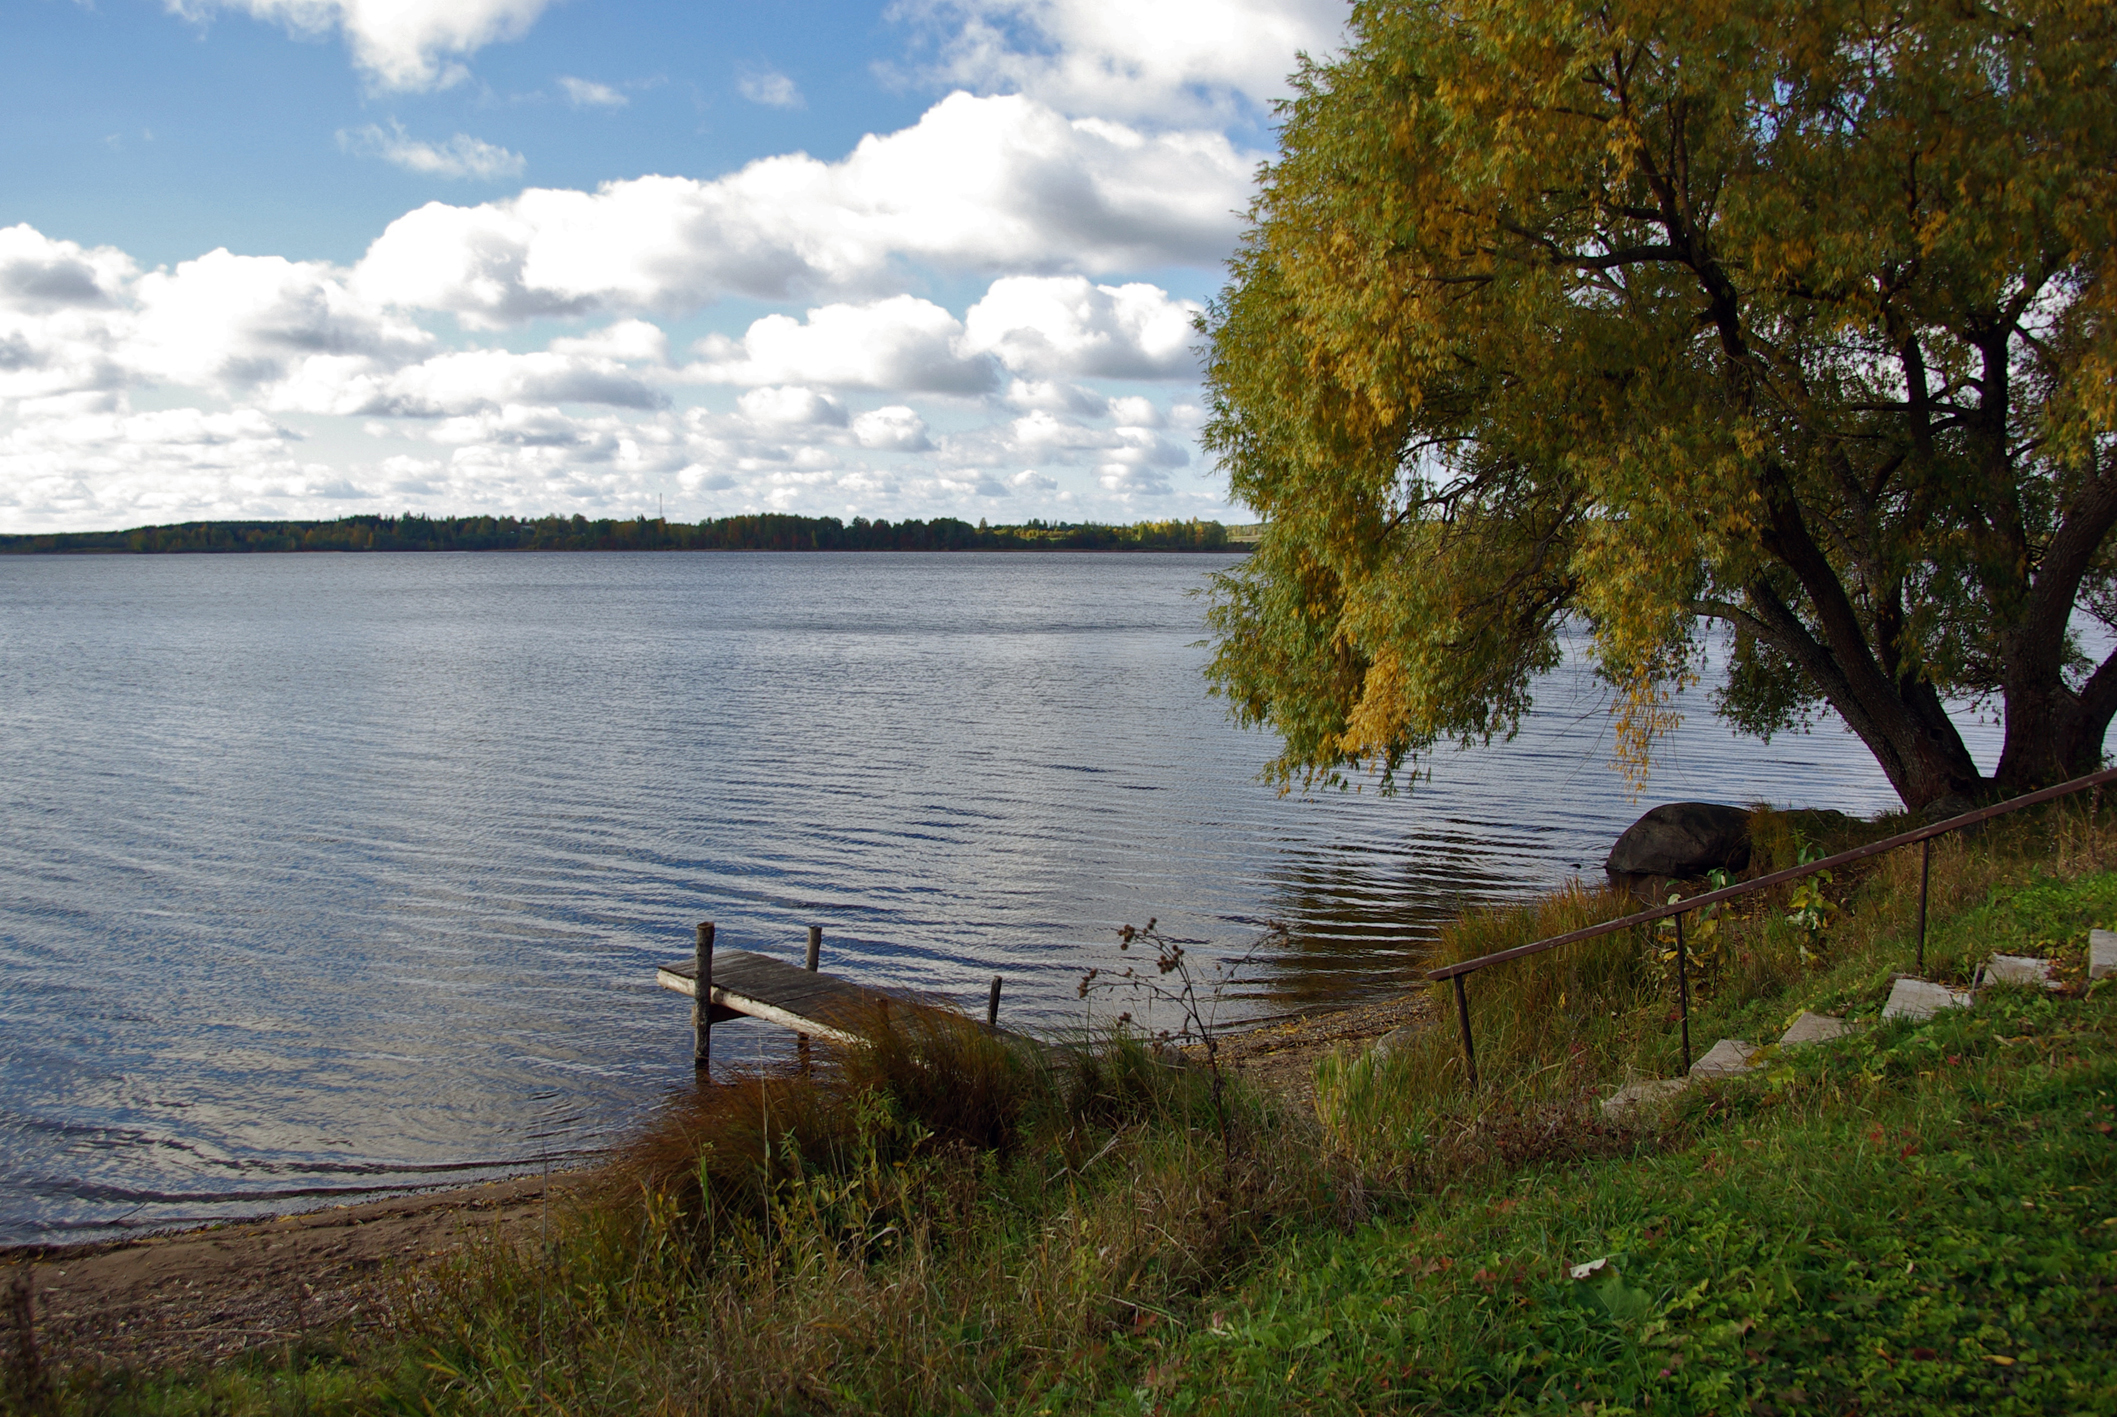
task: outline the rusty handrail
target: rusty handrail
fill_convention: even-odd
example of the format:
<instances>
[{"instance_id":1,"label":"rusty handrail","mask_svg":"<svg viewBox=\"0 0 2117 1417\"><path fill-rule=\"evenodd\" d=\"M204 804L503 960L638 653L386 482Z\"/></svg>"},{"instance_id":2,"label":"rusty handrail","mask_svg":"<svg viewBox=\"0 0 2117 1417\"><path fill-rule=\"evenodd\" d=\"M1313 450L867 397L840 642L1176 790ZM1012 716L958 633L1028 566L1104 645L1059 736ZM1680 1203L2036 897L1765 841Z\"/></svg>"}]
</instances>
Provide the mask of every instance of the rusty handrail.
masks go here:
<instances>
[{"instance_id":1,"label":"rusty handrail","mask_svg":"<svg viewBox=\"0 0 2117 1417\"><path fill-rule=\"evenodd\" d=\"M1918 944L1919 966L1922 970L1931 840L2021 809L2117 782L2117 768L2106 769L1812 862L1776 871L1761 877L1524 945L1431 969L1425 975L1430 982L1453 982L1468 1077L1474 1087L1477 1079L1464 978L1489 966L1673 917L1676 921L1679 987L1682 996L1685 1066L1689 1068L1687 974L1681 917L1688 912L1918 843L1925 847L1922 870Z\"/></svg>"}]
</instances>

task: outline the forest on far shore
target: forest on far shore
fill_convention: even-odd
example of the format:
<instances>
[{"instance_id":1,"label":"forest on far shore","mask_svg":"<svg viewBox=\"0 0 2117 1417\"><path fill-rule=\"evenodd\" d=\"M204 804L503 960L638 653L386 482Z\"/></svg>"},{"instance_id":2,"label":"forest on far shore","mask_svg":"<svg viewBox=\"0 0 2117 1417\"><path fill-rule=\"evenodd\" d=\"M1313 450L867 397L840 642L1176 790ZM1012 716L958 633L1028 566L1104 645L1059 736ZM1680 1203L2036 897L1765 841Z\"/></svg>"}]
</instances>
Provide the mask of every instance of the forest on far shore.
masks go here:
<instances>
[{"instance_id":1,"label":"forest on far shore","mask_svg":"<svg viewBox=\"0 0 2117 1417\"><path fill-rule=\"evenodd\" d=\"M899 521L755 514L684 524L655 518L589 520L583 517L432 517L407 513L401 516L361 515L326 521L207 521L106 532L0 535L0 554L234 553L332 551L958 551L967 550L1220 551L1248 549L1249 538L1214 521L1146 521L1125 525L1031 522L1013 526L974 525L955 518Z\"/></svg>"}]
</instances>

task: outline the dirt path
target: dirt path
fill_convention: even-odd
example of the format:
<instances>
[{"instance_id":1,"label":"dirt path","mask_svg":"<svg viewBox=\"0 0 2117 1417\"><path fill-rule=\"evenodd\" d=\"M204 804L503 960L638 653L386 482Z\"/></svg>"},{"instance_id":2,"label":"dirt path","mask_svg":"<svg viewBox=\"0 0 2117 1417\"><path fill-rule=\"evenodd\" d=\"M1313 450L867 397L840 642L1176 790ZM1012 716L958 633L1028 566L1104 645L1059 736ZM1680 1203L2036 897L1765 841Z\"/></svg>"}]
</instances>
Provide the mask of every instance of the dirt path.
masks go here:
<instances>
[{"instance_id":1,"label":"dirt path","mask_svg":"<svg viewBox=\"0 0 2117 1417\"><path fill-rule=\"evenodd\" d=\"M29 1280L39 1345L49 1362L145 1367L206 1362L324 1332L367 1329L381 1322L392 1278L434 1262L487 1233L511 1240L532 1240L558 1207L597 1184L601 1172L575 1172L388 1199L247 1223L102 1243L0 1249L0 1285ZM1424 993L1265 1023L1222 1039L1222 1061L1259 1085L1305 1100L1315 1059L1334 1046L1372 1039L1397 1027L1431 1021L1433 1007Z\"/></svg>"}]
</instances>

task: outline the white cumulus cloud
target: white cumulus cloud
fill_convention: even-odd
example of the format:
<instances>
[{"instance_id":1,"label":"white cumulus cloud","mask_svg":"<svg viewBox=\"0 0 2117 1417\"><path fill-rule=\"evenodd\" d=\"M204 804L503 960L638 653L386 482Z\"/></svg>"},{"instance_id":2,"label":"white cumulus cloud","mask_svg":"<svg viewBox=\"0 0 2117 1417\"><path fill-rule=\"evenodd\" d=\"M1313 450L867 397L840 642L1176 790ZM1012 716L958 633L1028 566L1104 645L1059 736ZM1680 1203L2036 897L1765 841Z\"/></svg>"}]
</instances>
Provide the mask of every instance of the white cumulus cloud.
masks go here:
<instances>
[{"instance_id":1,"label":"white cumulus cloud","mask_svg":"<svg viewBox=\"0 0 2117 1417\"><path fill-rule=\"evenodd\" d=\"M932 448L926 422L914 409L903 405L891 405L865 412L852 420L852 432L861 448L902 452L922 452Z\"/></svg>"},{"instance_id":2,"label":"white cumulus cloud","mask_svg":"<svg viewBox=\"0 0 2117 1417\"><path fill-rule=\"evenodd\" d=\"M755 104L785 109L800 109L806 106L805 100L793 80L783 73L767 68L745 70L738 76L737 87L741 97Z\"/></svg>"},{"instance_id":3,"label":"white cumulus cloud","mask_svg":"<svg viewBox=\"0 0 2117 1417\"><path fill-rule=\"evenodd\" d=\"M376 156L406 171L428 176L496 180L520 175L526 166L523 155L460 132L445 142L436 144L413 138L397 123L386 129L374 124L355 130L341 130L336 137L342 149L357 156Z\"/></svg>"},{"instance_id":4,"label":"white cumulus cloud","mask_svg":"<svg viewBox=\"0 0 2117 1417\"><path fill-rule=\"evenodd\" d=\"M1340 47L1349 7L1341 0L1089 0L899 0L889 14L911 23L937 46L937 58L926 77L981 90L1018 90L1067 112L1167 121L1192 121L1245 107L1254 113L1289 91L1285 81L1300 50L1322 57Z\"/></svg>"},{"instance_id":5,"label":"white cumulus cloud","mask_svg":"<svg viewBox=\"0 0 2117 1417\"><path fill-rule=\"evenodd\" d=\"M533 24L551 0L164 0L170 12L201 21L224 9L242 12L305 37L342 32L357 65L379 88L418 90L449 86L467 75L460 60L488 44L521 37Z\"/></svg>"},{"instance_id":6,"label":"white cumulus cloud","mask_svg":"<svg viewBox=\"0 0 2117 1417\"><path fill-rule=\"evenodd\" d=\"M1195 375L1193 321L1203 310L1196 302L1175 300L1154 284L1095 285L1081 276L1063 277L1007 277L994 282L983 299L965 314L966 350L994 353L1010 372L1033 377L1151 379Z\"/></svg>"},{"instance_id":7,"label":"white cumulus cloud","mask_svg":"<svg viewBox=\"0 0 2117 1417\"><path fill-rule=\"evenodd\" d=\"M699 343L699 360L685 369L686 376L700 381L741 385L796 384L953 394L979 394L996 386L998 374L991 360L958 352L964 326L943 308L914 296L902 295L869 304L837 304L810 309L803 321L775 314L754 321L740 341L714 335Z\"/></svg>"},{"instance_id":8,"label":"white cumulus cloud","mask_svg":"<svg viewBox=\"0 0 2117 1417\"><path fill-rule=\"evenodd\" d=\"M738 409L743 418L753 424L776 428L810 426L844 427L848 421L846 410L840 401L833 397L802 386L779 386L750 389L738 399Z\"/></svg>"},{"instance_id":9,"label":"white cumulus cloud","mask_svg":"<svg viewBox=\"0 0 2117 1417\"><path fill-rule=\"evenodd\" d=\"M335 371L326 377L333 383L346 374L392 368L431 353L434 338L402 316L373 307L348 288L340 272L321 262L293 262L280 257L237 256L223 249L140 277L133 292L137 309L127 331L122 357L142 378L245 395L315 376L314 366Z\"/></svg>"},{"instance_id":10,"label":"white cumulus cloud","mask_svg":"<svg viewBox=\"0 0 2117 1417\"><path fill-rule=\"evenodd\" d=\"M487 325L604 310L688 310L730 293L772 299L811 293L875 293L896 281L893 263L909 260L946 270L1088 274L1157 265L1218 263L1234 241L1254 159L1214 131L1147 134L1103 120L1070 120L1026 98L955 95L936 104L912 128L864 139L846 159L829 164L800 153L764 159L712 181L658 175L608 183L594 192L534 188L508 200L466 207L433 202L393 221L358 266L358 284L375 300L448 312Z\"/></svg>"},{"instance_id":11,"label":"white cumulus cloud","mask_svg":"<svg viewBox=\"0 0 2117 1417\"><path fill-rule=\"evenodd\" d=\"M571 76L560 76L557 82L567 102L574 108L619 108L629 105L628 95L608 85Z\"/></svg>"},{"instance_id":12,"label":"white cumulus cloud","mask_svg":"<svg viewBox=\"0 0 2117 1417\"><path fill-rule=\"evenodd\" d=\"M666 333L650 322L628 318L581 336L555 338L548 347L552 352L586 358L629 362L664 363L669 353Z\"/></svg>"}]
</instances>

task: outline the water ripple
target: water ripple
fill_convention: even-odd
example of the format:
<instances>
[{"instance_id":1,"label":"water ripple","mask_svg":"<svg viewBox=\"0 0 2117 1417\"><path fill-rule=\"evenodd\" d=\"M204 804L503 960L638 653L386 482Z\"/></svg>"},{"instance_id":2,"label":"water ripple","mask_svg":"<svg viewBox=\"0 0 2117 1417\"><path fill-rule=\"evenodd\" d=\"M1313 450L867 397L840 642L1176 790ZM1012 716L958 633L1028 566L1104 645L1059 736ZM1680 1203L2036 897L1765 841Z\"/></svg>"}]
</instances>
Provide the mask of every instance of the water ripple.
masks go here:
<instances>
[{"instance_id":1,"label":"water ripple","mask_svg":"<svg viewBox=\"0 0 2117 1417\"><path fill-rule=\"evenodd\" d=\"M1018 1025L1077 1025L1079 972L1110 957L1115 927L1154 916L1216 958L1242 955L1275 920L1289 934L1232 1006L1262 1013L1404 983L1439 923L1463 905L1520 894L1589 868L1636 810L1609 773L1601 699L1577 665L1545 681L1538 712L1515 742L1441 761L1412 796L1280 795L1254 780L1269 743L1233 729L1202 691L1198 581L1220 559L1173 556L722 555L9 558L0 563L0 804L0 1240L103 1233L548 1164L604 1146L689 1073L686 1008L652 986L652 964L686 953L693 921L714 918L723 944L800 954L806 925L825 927L827 966L853 976L978 1003L991 974L1006 975L1005 1015ZM1879 807L1888 794L1859 746L1834 731L1760 747L1703 721L1684 729L1655 795ZM740 1023L715 1032L730 1057L777 1057L790 1043L772 1030Z\"/></svg>"}]
</instances>

